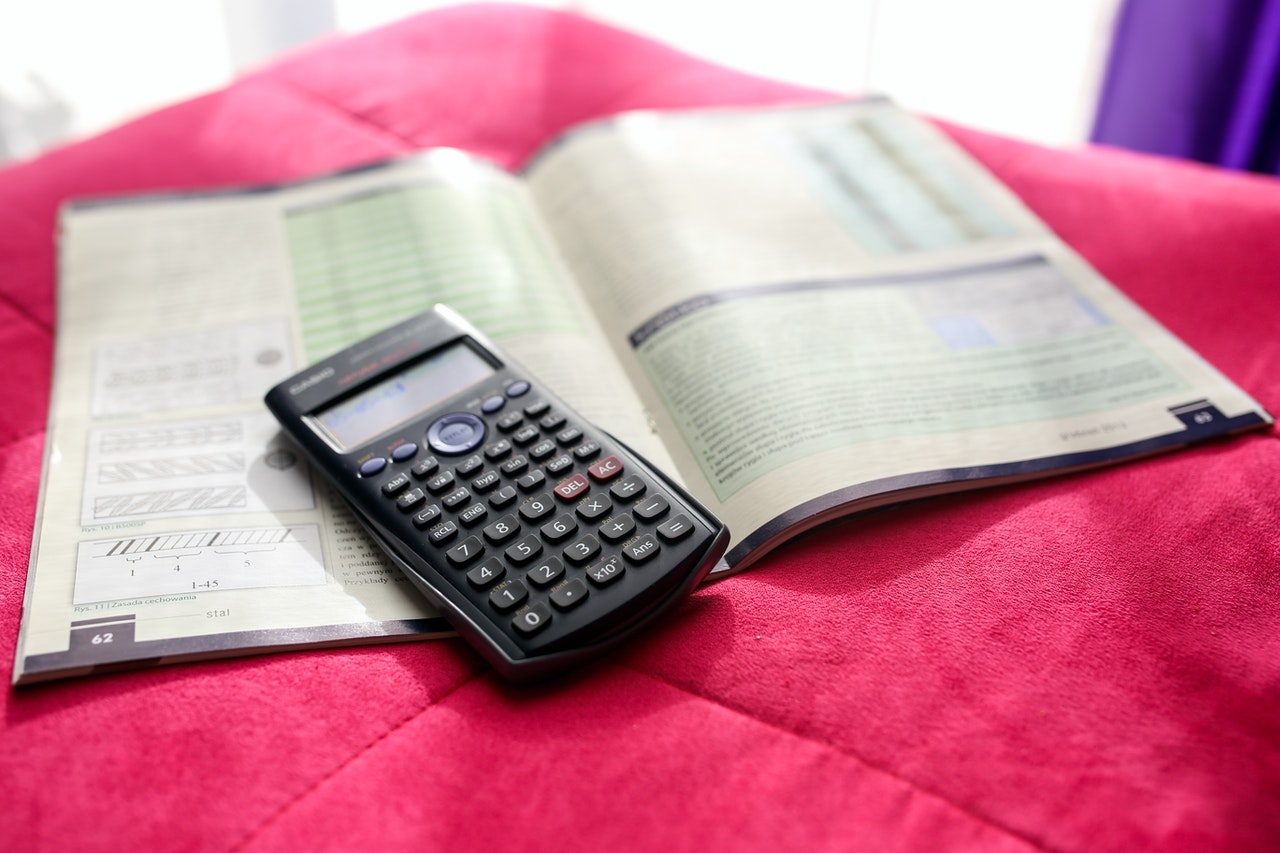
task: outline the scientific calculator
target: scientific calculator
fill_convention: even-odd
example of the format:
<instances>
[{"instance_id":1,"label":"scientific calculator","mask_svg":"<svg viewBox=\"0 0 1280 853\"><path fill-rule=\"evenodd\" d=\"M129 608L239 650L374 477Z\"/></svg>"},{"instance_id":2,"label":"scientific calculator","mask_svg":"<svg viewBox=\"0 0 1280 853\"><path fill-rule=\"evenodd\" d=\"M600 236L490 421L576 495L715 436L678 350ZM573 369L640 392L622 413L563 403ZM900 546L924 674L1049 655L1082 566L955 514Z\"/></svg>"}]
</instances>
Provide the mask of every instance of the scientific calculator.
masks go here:
<instances>
[{"instance_id":1,"label":"scientific calculator","mask_svg":"<svg viewBox=\"0 0 1280 853\"><path fill-rule=\"evenodd\" d=\"M450 309L439 305L319 362L271 389L265 404L409 580L442 610L444 616L504 677L520 682L552 676L626 639L664 613L695 588L724 553L729 535L724 525L677 484L611 436L586 421L553 392Z\"/></svg>"}]
</instances>

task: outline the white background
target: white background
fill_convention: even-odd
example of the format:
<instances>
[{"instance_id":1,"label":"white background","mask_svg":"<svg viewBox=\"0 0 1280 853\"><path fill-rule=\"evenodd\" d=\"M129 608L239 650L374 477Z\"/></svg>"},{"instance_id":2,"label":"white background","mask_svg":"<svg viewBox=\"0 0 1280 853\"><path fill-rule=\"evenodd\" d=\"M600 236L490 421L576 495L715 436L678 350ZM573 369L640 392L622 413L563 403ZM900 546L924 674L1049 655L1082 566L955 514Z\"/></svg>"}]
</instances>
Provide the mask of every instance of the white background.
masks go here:
<instances>
[{"instance_id":1,"label":"white background","mask_svg":"<svg viewBox=\"0 0 1280 853\"><path fill-rule=\"evenodd\" d=\"M538 5L569 9L657 38L682 49L734 68L843 93L879 91L915 111L1005 135L1051 145L1074 145L1088 138L1118 0L716 0L545 0ZM0 0L0 162L29 157L59 142L85 137L162 105L221 87L239 71L266 63L277 54L319 38L365 30L423 10L448 5L440 0Z\"/></svg>"}]
</instances>

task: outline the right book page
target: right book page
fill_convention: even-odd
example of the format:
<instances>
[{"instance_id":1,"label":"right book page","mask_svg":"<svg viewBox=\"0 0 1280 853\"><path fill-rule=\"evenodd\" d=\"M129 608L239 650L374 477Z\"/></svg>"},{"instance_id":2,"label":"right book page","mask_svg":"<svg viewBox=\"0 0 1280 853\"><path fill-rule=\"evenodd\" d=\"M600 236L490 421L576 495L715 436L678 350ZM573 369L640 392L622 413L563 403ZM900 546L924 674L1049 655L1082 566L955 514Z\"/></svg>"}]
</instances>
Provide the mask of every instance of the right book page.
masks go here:
<instances>
[{"instance_id":1,"label":"right book page","mask_svg":"<svg viewBox=\"0 0 1280 853\"><path fill-rule=\"evenodd\" d=\"M741 569L789 536L839 514L914 497L1109 463L1272 422L1269 414L1101 277L984 169L937 129L881 98L855 102L769 110L631 114L576 130L538 156L525 171L536 205L646 406L684 481L734 532L726 568Z\"/></svg>"}]
</instances>

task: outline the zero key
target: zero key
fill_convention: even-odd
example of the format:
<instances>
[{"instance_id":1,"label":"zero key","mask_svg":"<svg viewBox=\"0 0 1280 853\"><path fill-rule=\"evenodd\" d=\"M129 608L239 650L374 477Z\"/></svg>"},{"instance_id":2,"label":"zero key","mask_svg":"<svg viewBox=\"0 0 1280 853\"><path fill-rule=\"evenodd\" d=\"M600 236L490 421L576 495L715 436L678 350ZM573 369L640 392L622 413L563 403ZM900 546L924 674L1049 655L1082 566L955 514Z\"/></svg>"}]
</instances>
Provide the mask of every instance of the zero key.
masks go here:
<instances>
[{"instance_id":1,"label":"zero key","mask_svg":"<svg viewBox=\"0 0 1280 853\"><path fill-rule=\"evenodd\" d=\"M525 635L530 635L545 628L551 621L552 615L550 609L544 602L536 602L517 614L512 621L512 625L516 630Z\"/></svg>"}]
</instances>

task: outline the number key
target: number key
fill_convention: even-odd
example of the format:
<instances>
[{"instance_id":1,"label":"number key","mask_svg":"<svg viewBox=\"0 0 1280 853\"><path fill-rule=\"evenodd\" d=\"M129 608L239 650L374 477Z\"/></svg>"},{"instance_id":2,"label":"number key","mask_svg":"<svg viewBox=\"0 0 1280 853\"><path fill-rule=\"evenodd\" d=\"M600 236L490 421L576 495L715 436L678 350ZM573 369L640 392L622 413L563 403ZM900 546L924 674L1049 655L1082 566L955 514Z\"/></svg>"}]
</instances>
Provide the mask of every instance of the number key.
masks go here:
<instances>
[{"instance_id":1,"label":"number key","mask_svg":"<svg viewBox=\"0 0 1280 853\"><path fill-rule=\"evenodd\" d=\"M540 563L528 572L528 579L539 587L548 585L564 574L565 570L563 563L558 557L552 556Z\"/></svg>"},{"instance_id":2,"label":"number key","mask_svg":"<svg viewBox=\"0 0 1280 853\"><path fill-rule=\"evenodd\" d=\"M521 581L513 579L490 593L489 599L492 605L500 611L510 611L528 597L528 589Z\"/></svg>"},{"instance_id":3,"label":"number key","mask_svg":"<svg viewBox=\"0 0 1280 853\"><path fill-rule=\"evenodd\" d=\"M514 629L525 635L531 635L550 624L552 615L548 606L543 602L535 602L515 616L512 622Z\"/></svg>"},{"instance_id":4,"label":"number key","mask_svg":"<svg viewBox=\"0 0 1280 853\"><path fill-rule=\"evenodd\" d=\"M552 542L556 542L566 537L576 531L578 525L571 515L565 514L540 527L543 536Z\"/></svg>"},{"instance_id":5,"label":"number key","mask_svg":"<svg viewBox=\"0 0 1280 853\"><path fill-rule=\"evenodd\" d=\"M578 540L565 547L563 552L566 559L572 563L580 565L595 556L600 550L600 543L593 534L586 534Z\"/></svg>"},{"instance_id":6,"label":"number key","mask_svg":"<svg viewBox=\"0 0 1280 853\"><path fill-rule=\"evenodd\" d=\"M491 585L503 577L506 571L505 565L497 558L493 557L488 559L468 572L467 579L472 585L482 589Z\"/></svg>"},{"instance_id":7,"label":"number key","mask_svg":"<svg viewBox=\"0 0 1280 853\"><path fill-rule=\"evenodd\" d=\"M508 514L501 517L483 529L485 537L491 542L498 543L508 540L518 534L520 530L519 524L513 515Z\"/></svg>"},{"instance_id":8,"label":"number key","mask_svg":"<svg viewBox=\"0 0 1280 853\"><path fill-rule=\"evenodd\" d=\"M553 511L554 505L549 495L542 494L528 499L521 504L519 511L521 517L531 522L541 519Z\"/></svg>"},{"instance_id":9,"label":"number key","mask_svg":"<svg viewBox=\"0 0 1280 853\"><path fill-rule=\"evenodd\" d=\"M474 536L470 536L446 552L446 556L450 563L456 566L464 566L480 556L484 550L483 546L478 538Z\"/></svg>"},{"instance_id":10,"label":"number key","mask_svg":"<svg viewBox=\"0 0 1280 853\"><path fill-rule=\"evenodd\" d=\"M536 557L542 551L542 545L535 535L530 534L506 549L505 554L509 562L515 565L521 565Z\"/></svg>"}]
</instances>

